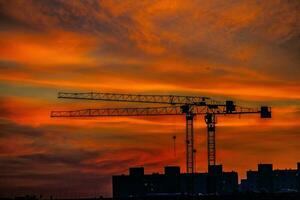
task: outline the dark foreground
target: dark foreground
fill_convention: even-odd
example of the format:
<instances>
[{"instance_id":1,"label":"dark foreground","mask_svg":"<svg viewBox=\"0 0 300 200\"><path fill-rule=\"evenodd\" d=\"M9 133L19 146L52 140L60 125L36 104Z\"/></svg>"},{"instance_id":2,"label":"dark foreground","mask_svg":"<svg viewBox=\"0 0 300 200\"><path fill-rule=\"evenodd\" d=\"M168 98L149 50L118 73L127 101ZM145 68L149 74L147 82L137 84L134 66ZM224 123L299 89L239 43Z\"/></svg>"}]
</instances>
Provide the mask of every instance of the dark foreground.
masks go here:
<instances>
[{"instance_id":1,"label":"dark foreground","mask_svg":"<svg viewBox=\"0 0 300 200\"><path fill-rule=\"evenodd\" d=\"M299 192L297 193L245 193L241 194L241 193L226 195L214 195L192 196L185 196L181 195L173 196L162 195L158 196L136 197L117 199L115 200L300 200L300 194ZM105 198L101 197L91 198L65 198L41 199L37 198L34 196L23 196L25 197L7 198L0 198L0 200L114 200L114 198Z\"/></svg>"},{"instance_id":2,"label":"dark foreground","mask_svg":"<svg viewBox=\"0 0 300 200\"><path fill-rule=\"evenodd\" d=\"M247 194L241 194L221 195L213 195L193 196L152 196L140 198L135 198L119 199L122 200L300 200L300 193L291 193L271 194L261 194L249 193Z\"/></svg>"},{"instance_id":3,"label":"dark foreground","mask_svg":"<svg viewBox=\"0 0 300 200\"><path fill-rule=\"evenodd\" d=\"M157 196L138 198L129 198L125 200L128 200L178 200L300 200L300 193L295 193L275 194L256 194L250 193L252 194L241 194L221 195L213 195L193 196Z\"/></svg>"}]
</instances>

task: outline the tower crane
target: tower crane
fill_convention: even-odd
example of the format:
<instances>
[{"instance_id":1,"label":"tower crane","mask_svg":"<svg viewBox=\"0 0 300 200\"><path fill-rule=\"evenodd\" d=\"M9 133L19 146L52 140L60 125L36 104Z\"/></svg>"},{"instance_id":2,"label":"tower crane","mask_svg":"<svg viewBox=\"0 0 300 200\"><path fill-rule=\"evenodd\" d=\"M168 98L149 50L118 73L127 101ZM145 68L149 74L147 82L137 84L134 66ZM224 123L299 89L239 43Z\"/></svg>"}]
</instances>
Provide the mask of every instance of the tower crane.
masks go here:
<instances>
[{"instance_id":1,"label":"tower crane","mask_svg":"<svg viewBox=\"0 0 300 200\"><path fill-rule=\"evenodd\" d=\"M196 152L194 146L194 117L197 115L204 115L205 122L207 126L207 159L208 167L216 164L216 147L215 143L216 123L217 123L216 119L218 115L231 115L254 114L260 114L260 118L271 118L271 108L266 106L262 106L259 108L247 108L235 105L234 101L224 101L226 102L216 101L208 97L196 96L170 95L150 95L128 94L104 93L95 92L81 93L58 92L58 98L70 99L93 100L107 101L124 102L145 103L162 104L166 104L169 106L151 107L119 108L84 109L80 110L62 111L51 111L51 117L102 117L125 116L153 116L176 115L184 115L186 119L186 133L185 137L186 151L186 173L195 173L195 154Z\"/></svg>"}]
</instances>

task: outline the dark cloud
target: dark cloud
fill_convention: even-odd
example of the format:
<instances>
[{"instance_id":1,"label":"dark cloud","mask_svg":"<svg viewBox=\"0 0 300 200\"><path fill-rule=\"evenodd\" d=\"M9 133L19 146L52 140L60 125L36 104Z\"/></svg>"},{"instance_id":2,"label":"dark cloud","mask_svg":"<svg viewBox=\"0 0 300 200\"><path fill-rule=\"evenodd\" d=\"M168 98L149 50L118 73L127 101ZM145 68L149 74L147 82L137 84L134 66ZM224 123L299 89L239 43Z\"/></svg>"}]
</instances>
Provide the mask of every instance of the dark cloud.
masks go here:
<instances>
[{"instance_id":1,"label":"dark cloud","mask_svg":"<svg viewBox=\"0 0 300 200\"><path fill-rule=\"evenodd\" d=\"M82 196L99 196L101 195L110 196L111 190L111 177L106 175L100 175L96 173L83 173L83 172L74 170L66 173L62 173L40 172L30 173L19 175L1 175L0 178L8 183L13 183L15 184L14 188L7 184L0 184L1 189L0 196L7 196L7 194L21 195L28 194L32 194L33 192L37 195L41 194L48 197L51 195L55 197L59 197ZM21 184L26 183L28 184Z\"/></svg>"},{"instance_id":2,"label":"dark cloud","mask_svg":"<svg viewBox=\"0 0 300 200\"><path fill-rule=\"evenodd\" d=\"M0 116L1 118L5 118L11 116L12 114L11 110L8 108L4 106L0 106ZM4 100L2 99L0 99L0 104L3 105Z\"/></svg>"},{"instance_id":3,"label":"dark cloud","mask_svg":"<svg viewBox=\"0 0 300 200\"><path fill-rule=\"evenodd\" d=\"M80 129L70 126L43 126L35 127L17 124L11 121L2 119L0 125L0 132L2 144L0 150L0 180L1 178L0 187L1 191L6 191L0 194L8 194L7 191L12 191L15 194L25 194L25 192L32 192L37 191L42 194L46 195L55 194L70 196L66 191L75 191L79 190L83 195L91 195L91 190L99 194L110 196L111 192L111 176L114 174L127 173L128 167L142 164L150 168L157 167L161 167L164 159L156 159L156 155L160 150L150 146L145 148L143 142L143 147L133 146L126 146L116 149L110 146L121 141L126 142L132 140L132 143L139 140L138 137L128 135L122 136L123 133L113 133L116 131L110 130L115 137L109 137L108 130L103 130L107 135L97 137L97 133L83 134L88 129ZM86 149L81 146L74 146L74 143L79 143L87 140L99 144L99 149ZM10 138L16 138L20 141L24 140L22 146L15 144L14 151L10 151L12 143L3 143ZM118 141L114 138L119 134ZM105 141L110 144L103 146ZM146 158L154 158L149 160Z\"/></svg>"},{"instance_id":4,"label":"dark cloud","mask_svg":"<svg viewBox=\"0 0 300 200\"><path fill-rule=\"evenodd\" d=\"M0 68L1 72L3 70L10 70L8 69L18 70L22 69L23 65L21 63L13 62L15 61L0 60Z\"/></svg>"},{"instance_id":5,"label":"dark cloud","mask_svg":"<svg viewBox=\"0 0 300 200\"><path fill-rule=\"evenodd\" d=\"M20 136L37 137L41 137L45 134L45 130L40 129L25 125L21 125L13 122L5 118L3 119L4 118L0 119L0 138L4 138L10 136L10 137L15 136ZM10 116L10 111L8 110L5 115L5 111L3 108L4 112L4 117L6 117Z\"/></svg>"},{"instance_id":6,"label":"dark cloud","mask_svg":"<svg viewBox=\"0 0 300 200\"><path fill-rule=\"evenodd\" d=\"M257 155L257 158L263 157L268 154L275 156L282 154L285 152L289 152L300 147L300 144L297 142L300 138L300 131L299 127L277 127L275 131L273 127L265 127L261 128L260 126L244 127L232 127L221 127L217 130L219 131L218 146L221 150L230 151L242 151L246 153ZM292 156L297 157L297 153L295 151L294 154L288 153ZM259 154L264 151L264 156ZM226 135L221 133L226 131Z\"/></svg>"},{"instance_id":7,"label":"dark cloud","mask_svg":"<svg viewBox=\"0 0 300 200\"><path fill-rule=\"evenodd\" d=\"M20 159L24 159L33 164L33 163L46 164L64 164L73 165L75 166L89 159L94 158L101 156L100 152L92 152L84 150L73 150L67 152L63 151L59 151L48 154L44 153L36 153L28 155L24 155L19 157Z\"/></svg>"},{"instance_id":8,"label":"dark cloud","mask_svg":"<svg viewBox=\"0 0 300 200\"><path fill-rule=\"evenodd\" d=\"M5 9L6 9L6 3L8 3L8 1L1 1L0 4L0 31L7 31L12 30L30 32L35 32L40 31L38 28L27 22L23 20L16 19L16 18L8 14Z\"/></svg>"},{"instance_id":9,"label":"dark cloud","mask_svg":"<svg viewBox=\"0 0 300 200\"><path fill-rule=\"evenodd\" d=\"M127 38L127 28L132 23L129 17L123 16L116 17L112 16L109 10L103 9L100 2L96 1L63 1L59 0L49 1L41 1L34 0L30 1L19 1L15 4L9 1L3 1L1 4L1 13L5 18L1 20L3 28L9 24L13 24L13 26L20 28L24 27L25 29L29 26L30 28L33 27L38 30L42 30L46 31L53 28L60 28L71 31L88 33L91 34L103 34L107 36L112 36L126 42L125 38ZM23 13L16 12L19 9L23 9ZM35 11L35 15L31 15L29 14Z\"/></svg>"}]
</instances>

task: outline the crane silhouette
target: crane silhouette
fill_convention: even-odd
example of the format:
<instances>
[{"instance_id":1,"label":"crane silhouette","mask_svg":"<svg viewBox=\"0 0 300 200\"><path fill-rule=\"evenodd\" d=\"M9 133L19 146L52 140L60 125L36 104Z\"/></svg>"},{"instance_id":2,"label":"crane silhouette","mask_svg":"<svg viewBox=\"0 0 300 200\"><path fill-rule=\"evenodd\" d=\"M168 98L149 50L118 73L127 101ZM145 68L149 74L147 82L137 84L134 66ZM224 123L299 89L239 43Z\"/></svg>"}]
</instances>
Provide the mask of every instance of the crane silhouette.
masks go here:
<instances>
[{"instance_id":1,"label":"crane silhouette","mask_svg":"<svg viewBox=\"0 0 300 200\"><path fill-rule=\"evenodd\" d=\"M103 117L126 116L152 116L175 115L185 115L186 121L186 133L185 137L186 151L186 173L195 173L195 154L196 152L194 146L194 117L197 115L204 115L205 122L207 126L207 161L208 167L216 164L216 144L215 140L217 117L219 115L231 115L254 114L260 114L260 118L271 118L271 108L266 106L262 106L259 108L249 108L238 106L237 107L233 101L216 101L208 97L175 95L149 95L127 94L105 93L94 92L82 93L78 93L58 92L58 98L72 99L93 100L123 102L145 103L162 104L168 104L168 106L152 107L119 108L84 109L80 110L62 111L51 111L51 117Z\"/></svg>"}]
</instances>

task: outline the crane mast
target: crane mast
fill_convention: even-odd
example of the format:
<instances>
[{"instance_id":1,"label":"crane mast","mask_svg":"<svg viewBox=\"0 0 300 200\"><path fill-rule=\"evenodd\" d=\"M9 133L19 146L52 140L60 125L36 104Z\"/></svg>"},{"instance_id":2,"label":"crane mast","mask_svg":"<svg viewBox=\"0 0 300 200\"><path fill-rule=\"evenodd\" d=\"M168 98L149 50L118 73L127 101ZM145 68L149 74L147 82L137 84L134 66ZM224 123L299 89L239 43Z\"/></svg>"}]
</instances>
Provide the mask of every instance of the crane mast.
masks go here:
<instances>
[{"instance_id":1,"label":"crane mast","mask_svg":"<svg viewBox=\"0 0 300 200\"><path fill-rule=\"evenodd\" d=\"M236 106L233 101L228 101L222 102L213 100L207 97L195 96L171 95L145 95L127 94L105 93L90 92L86 93L76 93L58 92L58 98L72 99L91 100L124 102L143 103L166 104L170 106L158 107L121 108L82 109L81 110L61 111L51 111L51 117L103 117L126 116L152 116L175 115L185 115L186 121L186 135L185 140L186 148L186 173L195 173L195 155L196 151L194 147L194 117L197 115L204 115L205 122L207 126L207 161L208 167L216 164L216 145L215 141L216 127L216 119L217 115L252 114L260 114L261 118L271 118L271 109L263 105L260 109L256 108L248 108Z\"/></svg>"},{"instance_id":2,"label":"crane mast","mask_svg":"<svg viewBox=\"0 0 300 200\"><path fill-rule=\"evenodd\" d=\"M207 156L208 166L215 165L216 163L216 146L215 141L216 141L215 137L216 121L216 115L209 113L205 115L205 121L207 125Z\"/></svg>"},{"instance_id":3,"label":"crane mast","mask_svg":"<svg viewBox=\"0 0 300 200\"><path fill-rule=\"evenodd\" d=\"M194 166L195 160L194 153L194 127L193 129L194 117L195 115L193 111L193 107L187 104L181 107L183 113L185 113L186 117L186 169L187 173L194 173Z\"/></svg>"}]
</instances>

